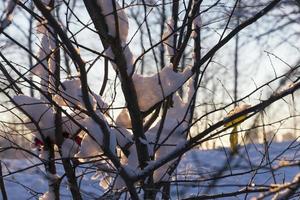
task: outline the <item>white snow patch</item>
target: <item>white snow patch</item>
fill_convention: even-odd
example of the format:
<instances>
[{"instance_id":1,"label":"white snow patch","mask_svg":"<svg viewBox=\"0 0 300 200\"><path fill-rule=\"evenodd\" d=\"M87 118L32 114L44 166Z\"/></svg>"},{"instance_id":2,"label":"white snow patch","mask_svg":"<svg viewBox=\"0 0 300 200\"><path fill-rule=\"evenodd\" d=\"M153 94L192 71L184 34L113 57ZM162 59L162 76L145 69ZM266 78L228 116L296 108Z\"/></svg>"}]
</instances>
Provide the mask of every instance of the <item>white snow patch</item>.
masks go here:
<instances>
[{"instance_id":1,"label":"white snow patch","mask_svg":"<svg viewBox=\"0 0 300 200\"><path fill-rule=\"evenodd\" d=\"M183 199L203 195L215 195L234 192L244 189L246 185L251 189L259 188L262 185L269 185L274 183L273 176L274 175L268 165L263 152L265 148L263 144L249 144L242 148L236 156L231 161L231 169L223 171L224 178L219 179L218 183L209 193L203 194L203 189L207 188L212 182L206 179L214 178L219 170L224 169L224 165L228 164L228 158L224 151L231 151L226 148L210 150L197 149L195 148L184 154L180 163L176 170L176 174L173 175L172 180L185 181L178 184L175 183L171 184L171 199ZM40 168L36 167L25 171L21 171L17 174L5 176L10 173L41 162L38 158L33 162L27 159L2 159L3 164L3 172L5 184L8 196L8 199L28 199L32 198L32 193L28 192L20 183L39 192L44 192L48 191L48 182L44 174ZM274 160L272 167L278 166L279 162L286 161L296 161L300 159L299 142L291 142L273 143L268 146L269 155L271 160ZM98 187L94 187L97 180L91 180L92 174L85 171L81 171L78 167L75 172L79 173L82 172L84 176L81 183L81 190L90 194L82 198L92 199L103 195L105 191ZM282 184L294 182L299 172L299 165L281 168L275 171L275 177L278 183ZM67 186L62 181L61 194L61 199L70 199L72 198ZM248 164L252 162L252 167L262 165L262 168L258 169L257 173L246 173L253 168ZM230 200L234 198L245 199L245 193L234 197L224 197L223 200ZM255 197L259 197L259 193L248 193L247 200ZM60 176L65 173L62 166L58 165L57 172ZM104 173L99 172L99 178L103 177ZM136 170L133 175L140 171ZM130 167L128 173L132 172ZM232 174L236 174L236 176L229 176ZM289 151L284 151L287 147ZM270 199L273 197L267 197Z\"/></svg>"},{"instance_id":2,"label":"white snow patch","mask_svg":"<svg viewBox=\"0 0 300 200\"><path fill-rule=\"evenodd\" d=\"M133 80L137 94L139 106L141 111L146 111L157 103L161 101L167 96L176 91L192 74L191 68L187 68L182 72L175 72L174 73L172 63L162 69L160 72L150 76L145 76L137 74L133 74Z\"/></svg>"},{"instance_id":3,"label":"white snow patch","mask_svg":"<svg viewBox=\"0 0 300 200\"><path fill-rule=\"evenodd\" d=\"M155 154L155 161L159 160L177 148L181 148L185 144L187 136L186 135L186 131L188 126L188 122L190 118L190 116L187 112L189 108L189 104L192 97L194 93L193 86L193 79L190 79L187 86L187 100L183 101L180 96L176 92L173 96L173 106L168 111L166 117L164 121L163 128L160 134L159 138L157 138L158 131L160 126L162 122L162 119L158 119L153 127L146 132L146 136L152 145L150 147L154 152L154 147L158 148ZM170 167L173 163L173 161L170 161L158 169L154 171L154 178L153 176L155 182L162 181L166 181L171 177L167 172Z\"/></svg>"},{"instance_id":4,"label":"white snow patch","mask_svg":"<svg viewBox=\"0 0 300 200\"><path fill-rule=\"evenodd\" d=\"M118 128L113 128L112 127L111 132L116 135L117 144L121 147L125 147L127 145L131 143L133 143L132 137L132 133L128 130L124 128L122 128L116 127Z\"/></svg>"},{"instance_id":5,"label":"white snow patch","mask_svg":"<svg viewBox=\"0 0 300 200\"><path fill-rule=\"evenodd\" d=\"M132 74L133 70L134 58L131 50L129 46L125 44L122 44L123 49L123 53L126 60L127 74L130 75ZM116 59L115 58L114 54L110 46L105 50L104 54L112 60ZM115 62L111 61L111 63L114 69L117 71L118 69L117 64L116 66Z\"/></svg>"},{"instance_id":6,"label":"white snow patch","mask_svg":"<svg viewBox=\"0 0 300 200\"><path fill-rule=\"evenodd\" d=\"M103 151L100 146L103 146L103 132L101 128L94 120L90 118L86 118L81 122L84 127L88 130L88 134L85 134L81 143L80 151L74 156L77 157L82 161L85 161L87 157L95 156L99 155L103 153ZM113 153L115 152L116 148L117 140L115 135L114 132L111 132L109 127L107 123L106 123L106 127L110 132L109 131L110 142L109 146ZM98 115L103 121L107 122L105 120L103 115L99 112L98 111Z\"/></svg>"},{"instance_id":7,"label":"white snow patch","mask_svg":"<svg viewBox=\"0 0 300 200\"><path fill-rule=\"evenodd\" d=\"M80 150L76 155L75 153L75 157L77 157L80 162L84 162L86 161L93 160L93 158L103 153L103 152L99 144L95 142L95 140L86 133L83 138L81 144Z\"/></svg>"},{"instance_id":8,"label":"white snow patch","mask_svg":"<svg viewBox=\"0 0 300 200\"><path fill-rule=\"evenodd\" d=\"M116 23L114 11L113 2L114 1L116 5L116 10L118 17L118 22L119 36L122 43L126 43L127 38L128 34L129 27L128 18L126 14L124 9L122 9L117 1L113 0L97 0L97 4L101 7L101 11L104 16L105 16L105 20L108 27L109 35L116 37Z\"/></svg>"},{"instance_id":9,"label":"white snow patch","mask_svg":"<svg viewBox=\"0 0 300 200\"><path fill-rule=\"evenodd\" d=\"M53 191L48 191L45 193L40 197L39 196L39 200L54 200L55 199L55 195Z\"/></svg>"},{"instance_id":10,"label":"white snow patch","mask_svg":"<svg viewBox=\"0 0 300 200\"><path fill-rule=\"evenodd\" d=\"M73 119L72 121L69 117L69 116L63 116L62 119L62 132L65 132L71 135L72 136L78 132L80 128L77 124L73 121L74 120L80 124L81 124L83 120L84 120L86 116L82 116L79 114L75 113L71 113L70 116Z\"/></svg>"},{"instance_id":11,"label":"white snow patch","mask_svg":"<svg viewBox=\"0 0 300 200\"><path fill-rule=\"evenodd\" d=\"M61 147L61 149L62 157L67 158L74 157L74 155L78 152L79 146L75 141L67 138L68 139L65 139Z\"/></svg>"},{"instance_id":12,"label":"white snow patch","mask_svg":"<svg viewBox=\"0 0 300 200\"><path fill-rule=\"evenodd\" d=\"M54 112L52 108L45 102L32 97L30 97L23 95L19 95L13 97L14 102L19 106L33 119L35 123L37 123L41 130L43 135L46 137L49 137L53 142L54 140L54 135L55 137L54 130L55 132L54 121ZM25 126L29 129L34 132L36 131L36 127L31 123L25 124Z\"/></svg>"},{"instance_id":13,"label":"white snow patch","mask_svg":"<svg viewBox=\"0 0 300 200\"><path fill-rule=\"evenodd\" d=\"M132 128L131 121L129 114L127 109L124 108L119 114L116 119L115 122L117 126L122 127L127 129L131 129Z\"/></svg>"},{"instance_id":14,"label":"white snow patch","mask_svg":"<svg viewBox=\"0 0 300 200\"><path fill-rule=\"evenodd\" d=\"M54 82L55 80L53 76L50 76L54 74L56 68L56 64L53 53L56 47L55 40L52 35L48 30L52 31L52 27L45 27L45 25L40 24L38 27L38 32L42 35L41 42L38 53L37 57L41 62L32 69L31 72L35 75L37 75L40 79L41 77L41 88L43 92L51 92L55 91L53 85L54 87Z\"/></svg>"},{"instance_id":15,"label":"white snow patch","mask_svg":"<svg viewBox=\"0 0 300 200\"><path fill-rule=\"evenodd\" d=\"M0 19L1 20L0 23L0 29L4 30L4 29L10 25L13 19L13 15L12 13L16 5L16 1L14 0L8 0L6 6L6 7L1 17L5 15L4 19Z\"/></svg>"},{"instance_id":16,"label":"white snow patch","mask_svg":"<svg viewBox=\"0 0 300 200\"><path fill-rule=\"evenodd\" d=\"M54 96L54 99L59 105L64 106L74 107L74 105L81 107L86 107L83 105L85 105L82 97L81 80L78 78L71 80L67 80L62 83L64 89L61 87L59 88L60 94ZM94 98L90 95L89 94L90 103L93 105L97 104L96 103Z\"/></svg>"},{"instance_id":17,"label":"white snow patch","mask_svg":"<svg viewBox=\"0 0 300 200\"><path fill-rule=\"evenodd\" d=\"M233 110L229 112L228 116L231 116L238 113L243 111L251 107L251 105L244 103L239 104L238 106L234 107L234 109Z\"/></svg>"},{"instance_id":18,"label":"white snow patch","mask_svg":"<svg viewBox=\"0 0 300 200\"><path fill-rule=\"evenodd\" d=\"M75 78L77 79L67 80L62 83L64 89L61 87L59 88L60 94L54 96L54 100L61 106L65 106L74 107L74 105L79 107L84 108L85 106L83 99L81 81L79 78ZM92 92L93 93L89 93L89 98L90 102L94 109L95 110L97 106L102 110L108 109L108 105L102 100L102 97Z\"/></svg>"},{"instance_id":19,"label":"white snow patch","mask_svg":"<svg viewBox=\"0 0 300 200\"><path fill-rule=\"evenodd\" d=\"M170 57L174 56L175 52L174 41L175 32L174 34L174 20L171 18L170 17L167 21L166 26L164 34L163 32L162 40L164 40L163 44L165 45L165 48L167 52L167 56L171 56Z\"/></svg>"}]
</instances>

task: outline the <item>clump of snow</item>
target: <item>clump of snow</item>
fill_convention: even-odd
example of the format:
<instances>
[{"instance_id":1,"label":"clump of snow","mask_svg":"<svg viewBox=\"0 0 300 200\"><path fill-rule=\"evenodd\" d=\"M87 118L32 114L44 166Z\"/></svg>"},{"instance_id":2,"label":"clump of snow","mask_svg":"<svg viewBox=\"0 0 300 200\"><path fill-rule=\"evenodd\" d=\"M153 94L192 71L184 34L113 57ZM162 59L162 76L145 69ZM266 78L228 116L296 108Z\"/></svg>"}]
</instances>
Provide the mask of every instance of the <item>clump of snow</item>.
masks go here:
<instances>
[{"instance_id":1,"label":"clump of snow","mask_svg":"<svg viewBox=\"0 0 300 200\"><path fill-rule=\"evenodd\" d=\"M32 97L24 96L26 95L19 95L13 97L13 101L29 115L39 127L41 129L42 133L45 137L48 137L54 141L54 133L55 129L54 124L54 112L52 108L45 102ZM26 123L25 125L28 129L34 131L32 132L36 132L36 127L31 123ZM36 136L40 138L39 134Z\"/></svg>"},{"instance_id":2,"label":"clump of snow","mask_svg":"<svg viewBox=\"0 0 300 200\"><path fill-rule=\"evenodd\" d=\"M85 134L82 140L80 150L80 151L74 156L79 158L79 160L84 162L85 160L89 160L88 157L98 156L99 155L103 153L103 151L101 148L103 145L103 132L100 126L91 118L86 118L81 122L83 126L87 129L88 133ZM109 143L110 150L114 153L116 150L117 141L115 133L110 131L109 133L110 141L109 139L110 145ZM103 115L99 112L98 111L98 115L103 121L107 122L105 120ZM109 131L110 129L107 123L106 123L106 127Z\"/></svg>"},{"instance_id":3,"label":"clump of snow","mask_svg":"<svg viewBox=\"0 0 300 200\"><path fill-rule=\"evenodd\" d=\"M135 172L141 171L140 170L138 166L139 164L136 150L136 146L135 145L131 145L128 150L129 151L129 155L127 159L124 161L125 165L124 167L123 167L127 174L133 176L137 174ZM113 189L118 190L122 189L122 188L126 187L126 185L124 181L120 175L118 174L117 174L114 181Z\"/></svg>"},{"instance_id":4,"label":"clump of snow","mask_svg":"<svg viewBox=\"0 0 300 200\"><path fill-rule=\"evenodd\" d=\"M155 160L154 162L160 159L171 151L178 147L177 145L181 146L185 144L186 138L186 132L190 115L186 114L189 108L189 104L191 99L194 94L193 83L193 79L190 79L186 88L187 97L185 101L176 93L173 96L173 106L169 110L164 121L159 117L152 127L145 134L147 139L139 139L142 143L147 145L151 156L153 156L155 151ZM134 173L140 171L139 165L138 158L135 145L131 145L128 149L129 153L128 157L125 159L123 159L126 169L130 172ZM166 181L170 178L170 174L167 173L170 167L175 161L170 161L158 169L154 171L154 182ZM125 187L125 183L120 176L117 176L114 185L114 189L120 189ZM157 136L159 128L162 122L163 124L163 128L161 132L159 137Z\"/></svg>"},{"instance_id":5,"label":"clump of snow","mask_svg":"<svg viewBox=\"0 0 300 200\"><path fill-rule=\"evenodd\" d=\"M117 117L115 121L115 124L119 127L125 128L128 129L132 129L132 126L130 116L127 108L126 108L122 109L122 110ZM145 120L144 118L143 123Z\"/></svg>"},{"instance_id":6,"label":"clump of snow","mask_svg":"<svg viewBox=\"0 0 300 200\"><path fill-rule=\"evenodd\" d=\"M131 129L132 127L130 117L127 109L125 107L119 114L116 119L115 122L118 127L123 127L127 129Z\"/></svg>"},{"instance_id":7,"label":"clump of snow","mask_svg":"<svg viewBox=\"0 0 300 200\"><path fill-rule=\"evenodd\" d=\"M47 151L43 149L42 148L39 154L39 157L44 160L48 160L49 158L49 151Z\"/></svg>"},{"instance_id":8,"label":"clump of snow","mask_svg":"<svg viewBox=\"0 0 300 200\"><path fill-rule=\"evenodd\" d=\"M132 133L128 131L128 130L124 128L117 127L115 128L111 128L111 132L116 135L117 144L121 147L124 147L129 144L133 143L132 137Z\"/></svg>"},{"instance_id":9,"label":"clump of snow","mask_svg":"<svg viewBox=\"0 0 300 200\"><path fill-rule=\"evenodd\" d=\"M128 18L124 10L125 9L122 9L117 1L113 0L110 1L104 0L97 0L97 4L100 6L102 15L106 16L105 17L105 20L108 27L109 35L116 37L116 23L117 23L115 19L115 11L117 12L118 20L118 22L119 36L122 43L126 43L128 32L129 27ZM116 10L114 10L113 3L113 1L115 2L116 6Z\"/></svg>"},{"instance_id":10,"label":"clump of snow","mask_svg":"<svg viewBox=\"0 0 300 200\"><path fill-rule=\"evenodd\" d=\"M85 104L84 104L82 91L81 80L78 78L70 80L67 80L62 83L63 87L59 87L60 94L54 96L54 101L61 106L67 106L72 107L77 106L83 108L85 107ZM94 109L95 110L97 106L100 106L100 109L103 110L108 108L108 106L102 99L102 97L92 92L89 95L90 102Z\"/></svg>"},{"instance_id":11,"label":"clump of snow","mask_svg":"<svg viewBox=\"0 0 300 200\"><path fill-rule=\"evenodd\" d=\"M172 56L174 56L175 52L174 35L175 37L174 28L174 20L175 19L172 18L168 19L166 25L165 32L163 33L162 40L164 40L163 45L164 43L167 53L167 55L171 57Z\"/></svg>"},{"instance_id":12,"label":"clump of snow","mask_svg":"<svg viewBox=\"0 0 300 200\"><path fill-rule=\"evenodd\" d=\"M158 145L152 145L152 149L156 146L157 150L155 153L155 160L158 160L174 150L175 149L185 144L187 136L186 135L186 131L188 127L188 122L191 116L187 113L189 108L189 104L191 99L194 94L193 83L193 79L190 79L187 86L186 85L187 91L187 98L184 102L181 97L176 92L173 96L173 106L168 111L165 119L163 123L163 129L158 138L157 135L160 126L162 122L162 119L159 119L156 123L153 128L149 129L146 135L151 144L157 144ZM171 177L167 172L174 162L170 161L158 169L154 171L154 175L153 177L155 182L162 181L166 181Z\"/></svg>"},{"instance_id":13,"label":"clump of snow","mask_svg":"<svg viewBox=\"0 0 300 200\"><path fill-rule=\"evenodd\" d=\"M117 138L115 134L113 134L115 133L110 131L109 140L110 144L109 142L109 147L110 151L114 154L116 154L117 140Z\"/></svg>"},{"instance_id":14,"label":"clump of snow","mask_svg":"<svg viewBox=\"0 0 300 200\"><path fill-rule=\"evenodd\" d=\"M134 64L133 56L132 52L129 47L126 43L127 40L129 27L128 18L123 8L121 8L118 2L114 0L114 1L116 5L116 10L114 10L113 3L113 1L101 0L97 0L97 4L100 6L102 14L105 16L105 20L108 27L108 34L114 37L118 36L117 35L116 30L116 23L118 23L119 35L118 33L123 49L123 53L126 60L127 75L131 75L133 71L133 62ZM110 46L105 51L106 55L114 61L115 57ZM117 70L117 66L114 62L110 62L116 71ZM117 12L118 20L117 22L115 19L115 12Z\"/></svg>"},{"instance_id":15,"label":"clump of snow","mask_svg":"<svg viewBox=\"0 0 300 200\"><path fill-rule=\"evenodd\" d=\"M82 97L81 80L78 78L71 80L67 80L62 83L63 87L59 87L60 95L56 95L55 94L54 99L59 105L64 106L74 107L74 105L81 107L85 107L83 106L85 105ZM94 98L90 95L89 94L90 103L93 105L97 104L96 103Z\"/></svg>"},{"instance_id":16,"label":"clump of snow","mask_svg":"<svg viewBox=\"0 0 300 200\"><path fill-rule=\"evenodd\" d=\"M201 27L202 22L201 17L201 15L198 15L198 16L194 18L192 26L193 31L192 32L191 36L192 38L196 38L197 37L197 33L196 33L195 29Z\"/></svg>"},{"instance_id":17,"label":"clump of snow","mask_svg":"<svg viewBox=\"0 0 300 200\"><path fill-rule=\"evenodd\" d=\"M151 76L147 76L136 74L133 75L133 80L137 94L138 99L139 107L141 111L146 111L156 104L161 101L167 96L174 92L193 74L190 68L186 68L183 72L174 72L172 64L165 67L159 72Z\"/></svg>"},{"instance_id":18,"label":"clump of snow","mask_svg":"<svg viewBox=\"0 0 300 200\"><path fill-rule=\"evenodd\" d=\"M126 60L127 74L130 75L132 74L133 70L134 58L131 50L129 46L125 44L122 44L123 49L122 49L124 56ZM111 48L112 47L108 47L105 51L105 55L111 59L112 60L116 59L115 58L114 54ZM111 63L114 69L117 70L118 68L115 62L111 61Z\"/></svg>"},{"instance_id":19,"label":"clump of snow","mask_svg":"<svg viewBox=\"0 0 300 200\"><path fill-rule=\"evenodd\" d=\"M53 53L55 51L56 47L55 39L52 35L51 33L53 29L44 24L39 24L38 27L37 31L42 35L41 42L37 56L40 62L40 63L35 66L31 71L34 75L36 75L41 79L40 84L41 82L41 90L44 92L50 92L54 91L54 83L55 79L53 76L54 73L56 68L56 64L55 59Z\"/></svg>"},{"instance_id":20,"label":"clump of snow","mask_svg":"<svg viewBox=\"0 0 300 200\"><path fill-rule=\"evenodd\" d=\"M8 0L6 6L6 7L3 13L3 17L5 15L4 19L1 19L0 24L0 29L4 30L4 29L10 25L13 19L13 15L12 13L16 5L16 1L12 0Z\"/></svg>"},{"instance_id":21,"label":"clump of snow","mask_svg":"<svg viewBox=\"0 0 300 200\"><path fill-rule=\"evenodd\" d=\"M40 197L39 196L39 200L51 200L55 199L55 195L53 191L48 191L45 193Z\"/></svg>"},{"instance_id":22,"label":"clump of snow","mask_svg":"<svg viewBox=\"0 0 300 200\"><path fill-rule=\"evenodd\" d=\"M158 160L163 157L176 148L177 144L185 143L186 139L186 135L184 131L187 127L187 123L185 122L181 123L175 119L172 119L166 118L163 127L163 129L160 136L159 137L158 142L156 138L161 121L158 121L154 127L149 130L146 134L148 139L149 139L151 144L153 144L157 143L157 147L159 147L156 152L155 155L155 160ZM154 177L153 177L155 182L161 181L165 181L169 179L169 175L167 174L166 173L169 168L172 164L173 163L172 161L167 163L158 169L154 171ZM155 146L156 145L152 145L152 150Z\"/></svg>"},{"instance_id":23,"label":"clump of snow","mask_svg":"<svg viewBox=\"0 0 300 200\"><path fill-rule=\"evenodd\" d=\"M14 102L31 117L34 121L34 123L29 122L24 124L39 140L43 140L38 131L37 127L33 124L38 124L39 128L41 129L42 133L45 138L49 137L53 141L55 141L54 136L55 138L55 114L53 108L47 103L41 100L23 95L19 95L13 97ZM79 131L80 127L67 116L62 116L62 126L63 132L67 132L68 134L73 135ZM70 116L71 117L80 124L87 117L73 112Z\"/></svg>"},{"instance_id":24,"label":"clump of snow","mask_svg":"<svg viewBox=\"0 0 300 200\"><path fill-rule=\"evenodd\" d=\"M238 106L234 107L234 109L229 112L227 116L228 116L228 117L243 111L251 107L251 105L244 103L239 104Z\"/></svg>"},{"instance_id":25,"label":"clump of snow","mask_svg":"<svg viewBox=\"0 0 300 200\"><path fill-rule=\"evenodd\" d=\"M97 107L98 109L99 107L101 111L104 111L108 109L109 107L109 105L103 100L101 96L96 94L93 92L92 93L92 94L96 101Z\"/></svg>"},{"instance_id":26,"label":"clump of snow","mask_svg":"<svg viewBox=\"0 0 300 200\"><path fill-rule=\"evenodd\" d=\"M155 121L153 126L145 133L146 139L139 139L142 143L147 145L151 157L155 155L155 162L159 160L172 151L176 148L182 147L185 144L187 136L186 135L186 131L188 127L188 122L190 118L190 114L187 114L189 107L190 100L193 96L195 91L193 87L193 79L190 79L185 89L187 96L186 100L183 100L176 92L173 96L173 105L168 111L164 121L160 117ZM136 172L140 171L139 165L138 158L135 145L131 145L128 150L129 152L128 158L123 160L126 167L126 169L132 172ZM170 161L158 169L154 171L154 182L166 181L170 178L170 174L167 173L174 161ZM114 189L120 189L124 187L124 183L118 175L115 182ZM158 130L163 122L163 128L158 138Z\"/></svg>"},{"instance_id":27,"label":"clump of snow","mask_svg":"<svg viewBox=\"0 0 300 200\"><path fill-rule=\"evenodd\" d=\"M86 133L83 138L81 144L80 150L76 155L75 153L75 157L77 157L80 162L84 162L89 160L93 160L93 158L102 154L103 152L99 144L95 142L95 140ZM101 132L100 134L102 134Z\"/></svg>"},{"instance_id":28,"label":"clump of snow","mask_svg":"<svg viewBox=\"0 0 300 200\"><path fill-rule=\"evenodd\" d=\"M72 121L69 117L69 116L63 116L62 119L62 132L65 132L71 135L72 136L78 133L78 132L80 128L77 124L73 121L74 119L77 123L81 124L82 122L86 117L86 116L75 113L71 113L70 116L73 119Z\"/></svg>"},{"instance_id":29,"label":"clump of snow","mask_svg":"<svg viewBox=\"0 0 300 200\"><path fill-rule=\"evenodd\" d=\"M74 157L74 155L78 152L79 146L75 141L67 138L68 139L65 139L61 147L61 149L62 157L67 158Z\"/></svg>"}]
</instances>

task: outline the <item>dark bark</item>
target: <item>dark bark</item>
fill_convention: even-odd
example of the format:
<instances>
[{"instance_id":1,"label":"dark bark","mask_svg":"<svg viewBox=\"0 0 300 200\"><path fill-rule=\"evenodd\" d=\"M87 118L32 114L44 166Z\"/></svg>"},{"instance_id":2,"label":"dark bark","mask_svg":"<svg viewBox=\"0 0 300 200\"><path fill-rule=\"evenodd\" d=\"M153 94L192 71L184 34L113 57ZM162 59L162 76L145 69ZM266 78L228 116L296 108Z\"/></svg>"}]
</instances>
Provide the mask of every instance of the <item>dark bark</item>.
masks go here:
<instances>
[{"instance_id":1,"label":"dark bark","mask_svg":"<svg viewBox=\"0 0 300 200\"><path fill-rule=\"evenodd\" d=\"M141 168L144 168L149 160L149 155L147 145L143 144L140 139L145 140L143 125L143 118L138 105L137 97L134 85L131 77L127 73L126 60L124 56L121 44L118 38L114 38L108 35L108 31L104 16L101 13L101 8L94 2L89 1L85 0L84 2L91 18L94 23L95 28L98 30L99 36L105 48L110 46L116 59L114 61L117 66L121 81L122 89L126 101L132 124L132 128L135 142L138 154L138 158ZM115 15L116 25L116 33L120 33L117 30L118 25L117 21L117 17Z\"/></svg>"},{"instance_id":2,"label":"dark bark","mask_svg":"<svg viewBox=\"0 0 300 200\"><path fill-rule=\"evenodd\" d=\"M0 161L0 187L2 195L3 200L8 200L6 191L5 186L4 180L3 180L2 165L2 161Z\"/></svg>"},{"instance_id":3,"label":"dark bark","mask_svg":"<svg viewBox=\"0 0 300 200\"><path fill-rule=\"evenodd\" d=\"M112 162L116 168L120 170L119 172L126 184L132 199L138 199L138 196L134 187L133 182L126 172L122 167L118 159L112 151L111 153L109 146L110 142L109 141L110 133L106 124L103 120L99 118L97 114L95 113L91 104L89 100L89 92L87 82L87 76L85 67L85 63L81 57L73 46L71 42L56 20L55 20L46 7L42 4L40 0L34 0L34 3L57 33L65 47L68 52L75 63L80 73L80 78L82 86L81 89L82 89L83 99L87 110L92 119L99 125L103 132L104 138L103 146L102 148L106 155ZM87 4L92 3L88 1Z\"/></svg>"},{"instance_id":4,"label":"dark bark","mask_svg":"<svg viewBox=\"0 0 300 200\"><path fill-rule=\"evenodd\" d=\"M82 199L79 187L78 186L76 177L75 170L72 165L71 162L70 158L64 158L63 156L62 161L65 173L69 183L71 193L74 200L80 200ZM60 153L60 154L62 158L61 148L62 142L63 144L64 139L62 131L62 113L60 109L56 106L55 108L56 112L55 117L55 133L56 145L58 146ZM56 66L54 74L55 83L55 90L59 92L60 80L60 57L59 42L57 36L58 35L55 35L56 45L56 49L53 56L55 60Z\"/></svg>"},{"instance_id":5,"label":"dark bark","mask_svg":"<svg viewBox=\"0 0 300 200\"><path fill-rule=\"evenodd\" d=\"M55 199L55 200L59 200L60 198L60 191L59 193L60 187L60 179L57 179L52 176L52 175L56 175L55 155L55 154L53 142L49 139L51 138L46 138L44 141L44 145L43 150L44 152L48 152L47 154L48 156L45 161L45 168L48 175L49 189L54 193Z\"/></svg>"}]
</instances>

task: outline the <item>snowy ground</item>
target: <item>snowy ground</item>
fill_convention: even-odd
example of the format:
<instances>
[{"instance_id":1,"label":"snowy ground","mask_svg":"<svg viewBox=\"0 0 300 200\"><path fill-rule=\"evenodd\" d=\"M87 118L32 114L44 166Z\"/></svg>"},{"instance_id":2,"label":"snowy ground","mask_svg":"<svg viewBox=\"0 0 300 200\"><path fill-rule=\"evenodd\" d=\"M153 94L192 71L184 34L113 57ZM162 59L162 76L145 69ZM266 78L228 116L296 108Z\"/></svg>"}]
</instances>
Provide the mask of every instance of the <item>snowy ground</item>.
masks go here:
<instances>
[{"instance_id":1,"label":"snowy ground","mask_svg":"<svg viewBox=\"0 0 300 200\"><path fill-rule=\"evenodd\" d=\"M205 151L193 150L182 161L178 173L195 172L187 178L198 180L194 185L193 189L190 184L186 187L181 187L180 198L185 198L193 196L196 194L200 195L204 193L206 194L215 195L225 193L235 192L243 189L247 186L252 186L251 189L264 188L275 183L280 184L292 181L294 177L299 171L299 166L280 168L283 164L291 164L291 161L298 161L300 157L300 147L299 143L290 141L292 142L276 143L272 143L268 148L269 155L265 155L265 146L260 144L256 145L252 144L240 148L239 155L232 157L231 162L229 153L225 154L225 149L209 150ZM216 173L220 176L226 177L226 175L234 174L234 176L220 179L215 185L212 190L208 192L208 185L212 183L212 181L204 181L214 176ZM222 199L244 199L246 195L241 195L236 197L230 197L226 198L222 197ZM251 199L251 197L258 197L260 193L256 194L249 194L246 199ZM174 186L173 195L175 197L176 191ZM217 173L223 170L222 174Z\"/></svg>"},{"instance_id":2,"label":"snowy ground","mask_svg":"<svg viewBox=\"0 0 300 200\"><path fill-rule=\"evenodd\" d=\"M43 165L41 165L38 167L31 168L21 172L16 173L12 175L5 177L5 184L9 200L32 199L37 199L45 193L48 189L47 181L46 176ZM100 196L104 192L99 186L99 181L93 181L92 177L94 173L89 172L96 172L92 169L88 169L84 168L83 169L79 169L77 175L79 176L84 173L86 175L80 180L81 192L85 200L86 199L94 199ZM6 165L11 173L20 170L25 169L30 166L33 166L35 161L33 160L3 160L2 162ZM66 178L64 178L61 184L61 199L67 200L72 199L68 187ZM58 165L58 174L62 176L63 169L61 165ZM3 175L7 174L8 170L3 166Z\"/></svg>"},{"instance_id":3,"label":"snowy ground","mask_svg":"<svg viewBox=\"0 0 300 200\"><path fill-rule=\"evenodd\" d=\"M268 148L269 155L265 157L265 146L260 144L256 145L252 144L241 148L238 155L234 156L230 162L229 159L228 149L204 150L194 150L184 155L177 171L179 184L173 185L172 190L172 197L182 199L205 193L211 195L234 192L241 190L247 186L252 186L253 189L258 188L263 188L274 182L278 184L292 181L293 177L299 172L299 166L280 168L276 170L270 170L271 165L273 169L292 160L297 161L300 159L300 144L297 142L286 142L282 143L272 143ZM36 199L48 190L42 165L22 171L5 177L5 182L8 195L10 200L29 199ZM91 179L93 175L93 169L82 168L78 173L88 173L80 182L84 199L93 199L100 196L104 191L99 186L99 181ZM24 169L35 164L35 160L2 160L3 164L3 174L11 173L15 171ZM233 176L221 179L215 183L213 189L209 190L207 186L213 182L208 179L217 174L221 168L223 172L220 176L235 174ZM71 199L67 186L66 180L64 179L61 186L62 199ZM220 199L245 199L245 194L234 197L222 198ZM249 194L246 199L259 195L259 193L254 194ZM194 180L194 182L186 181L188 180ZM268 160L273 163L269 164ZM256 170L259 166L260 170Z\"/></svg>"}]
</instances>

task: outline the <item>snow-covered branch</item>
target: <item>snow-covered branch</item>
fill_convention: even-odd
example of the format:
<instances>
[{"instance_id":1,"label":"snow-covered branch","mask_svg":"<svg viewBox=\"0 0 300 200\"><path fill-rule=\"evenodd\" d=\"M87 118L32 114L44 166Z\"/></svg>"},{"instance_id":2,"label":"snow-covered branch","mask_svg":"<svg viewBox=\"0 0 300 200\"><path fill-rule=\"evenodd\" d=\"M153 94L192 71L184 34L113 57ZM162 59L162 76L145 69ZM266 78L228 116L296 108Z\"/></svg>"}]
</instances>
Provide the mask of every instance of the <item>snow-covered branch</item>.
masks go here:
<instances>
[{"instance_id":1,"label":"snow-covered branch","mask_svg":"<svg viewBox=\"0 0 300 200\"><path fill-rule=\"evenodd\" d=\"M7 3L6 7L0 18L0 33L12 23L13 17L13 12L16 6L18 0L8 0Z\"/></svg>"}]
</instances>

